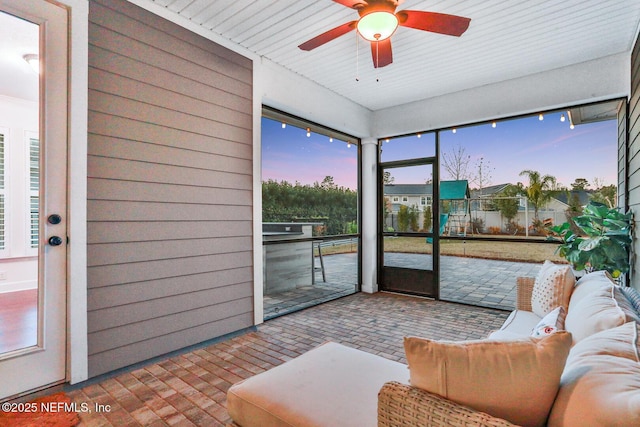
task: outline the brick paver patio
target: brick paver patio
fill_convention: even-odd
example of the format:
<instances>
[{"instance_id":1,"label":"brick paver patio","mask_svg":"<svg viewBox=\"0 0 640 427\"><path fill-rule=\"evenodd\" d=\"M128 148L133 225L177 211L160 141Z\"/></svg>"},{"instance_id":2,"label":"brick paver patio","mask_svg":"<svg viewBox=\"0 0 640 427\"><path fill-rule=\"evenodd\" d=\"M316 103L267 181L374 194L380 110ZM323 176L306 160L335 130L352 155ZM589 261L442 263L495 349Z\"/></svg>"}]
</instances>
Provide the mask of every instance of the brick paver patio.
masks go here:
<instances>
[{"instance_id":1,"label":"brick paver patio","mask_svg":"<svg viewBox=\"0 0 640 427\"><path fill-rule=\"evenodd\" d=\"M443 300L506 310L512 310L515 304L516 292L516 277L523 276L535 277L541 265L540 263L529 263L450 256L441 256L441 281L440 298ZM327 281L323 283L321 274L316 271L316 284L298 287L294 290L265 296L264 301L265 319L334 299L355 292L357 280L357 253L323 256ZM401 267L414 268L421 266L432 266L431 254L422 254L389 253L385 255L385 264Z\"/></svg>"},{"instance_id":2,"label":"brick paver patio","mask_svg":"<svg viewBox=\"0 0 640 427\"><path fill-rule=\"evenodd\" d=\"M272 320L261 325L255 330L227 340L155 362L68 392L77 405L84 403L95 409L95 403L109 405L110 411L80 413L82 426L223 426L230 421L226 410L226 392L233 383L269 369L295 357L326 341L334 341L391 359L405 363L402 338L408 334L437 339L457 340L483 338L490 331L499 327L508 315L503 311L435 301L419 298L381 293L372 295L360 293Z\"/></svg>"}]
</instances>

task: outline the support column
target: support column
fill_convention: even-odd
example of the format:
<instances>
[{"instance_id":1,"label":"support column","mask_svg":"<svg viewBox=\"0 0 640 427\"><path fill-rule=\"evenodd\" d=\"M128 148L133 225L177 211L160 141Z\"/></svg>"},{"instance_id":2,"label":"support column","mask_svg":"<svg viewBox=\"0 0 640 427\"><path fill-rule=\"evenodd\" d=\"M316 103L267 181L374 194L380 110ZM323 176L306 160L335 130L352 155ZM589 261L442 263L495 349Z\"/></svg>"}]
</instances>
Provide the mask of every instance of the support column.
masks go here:
<instances>
[{"instance_id":1,"label":"support column","mask_svg":"<svg viewBox=\"0 0 640 427\"><path fill-rule=\"evenodd\" d=\"M377 174L377 163L378 141L374 138L366 138L361 140L362 148L362 186L361 190L362 198L361 232L362 240L362 291L368 293L374 293L378 291L377 276Z\"/></svg>"}]
</instances>

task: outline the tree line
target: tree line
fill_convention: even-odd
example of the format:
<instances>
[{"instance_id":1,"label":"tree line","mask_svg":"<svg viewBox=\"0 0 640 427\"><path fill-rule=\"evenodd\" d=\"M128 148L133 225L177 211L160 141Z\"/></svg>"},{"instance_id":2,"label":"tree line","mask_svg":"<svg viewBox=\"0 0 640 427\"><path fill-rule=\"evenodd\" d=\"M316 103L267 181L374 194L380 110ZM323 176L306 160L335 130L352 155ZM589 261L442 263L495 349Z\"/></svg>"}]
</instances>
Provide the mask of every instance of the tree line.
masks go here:
<instances>
[{"instance_id":1,"label":"tree line","mask_svg":"<svg viewBox=\"0 0 640 427\"><path fill-rule=\"evenodd\" d=\"M298 182L292 184L286 181L269 180L262 183L263 222L318 222L324 224L314 228L314 235L329 235L357 233L357 204L358 196L357 191L344 187L335 185L333 177L327 175L321 183L316 181L313 185L304 185Z\"/></svg>"}]
</instances>

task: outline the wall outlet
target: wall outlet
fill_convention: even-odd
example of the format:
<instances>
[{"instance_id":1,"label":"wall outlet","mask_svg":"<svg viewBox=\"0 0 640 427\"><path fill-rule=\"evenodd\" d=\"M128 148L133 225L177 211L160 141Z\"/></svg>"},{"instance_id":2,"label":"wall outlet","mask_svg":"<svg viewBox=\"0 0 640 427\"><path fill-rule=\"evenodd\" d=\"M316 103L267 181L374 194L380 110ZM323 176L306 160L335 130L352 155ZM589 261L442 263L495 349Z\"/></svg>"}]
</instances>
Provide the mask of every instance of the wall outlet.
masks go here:
<instances>
[{"instance_id":1,"label":"wall outlet","mask_svg":"<svg viewBox=\"0 0 640 427\"><path fill-rule=\"evenodd\" d=\"M0 271L0 280L7 280L7 278L6 271Z\"/></svg>"}]
</instances>

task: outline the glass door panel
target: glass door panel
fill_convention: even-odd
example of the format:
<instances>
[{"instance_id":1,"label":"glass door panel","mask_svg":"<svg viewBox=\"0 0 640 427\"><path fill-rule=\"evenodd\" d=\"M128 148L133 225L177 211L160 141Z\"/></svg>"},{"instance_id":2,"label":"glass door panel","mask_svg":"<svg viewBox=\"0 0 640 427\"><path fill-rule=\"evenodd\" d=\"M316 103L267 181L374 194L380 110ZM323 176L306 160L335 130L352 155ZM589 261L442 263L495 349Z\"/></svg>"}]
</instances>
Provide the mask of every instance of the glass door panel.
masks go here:
<instances>
[{"instance_id":1,"label":"glass door panel","mask_svg":"<svg viewBox=\"0 0 640 427\"><path fill-rule=\"evenodd\" d=\"M434 211L438 208L434 203L434 195L437 191L433 184L433 165L427 161L422 164L406 166L383 167L381 172L382 188L381 206L382 214L381 266L379 282L382 290L404 292L433 297L437 296L436 276L437 258L434 258L434 227Z\"/></svg>"},{"instance_id":2,"label":"glass door panel","mask_svg":"<svg viewBox=\"0 0 640 427\"><path fill-rule=\"evenodd\" d=\"M0 401L15 396L63 382L66 376L67 218L67 89L68 17L66 9L50 2L39 0L0 0L0 39L7 60L0 64L0 360Z\"/></svg>"}]
</instances>

